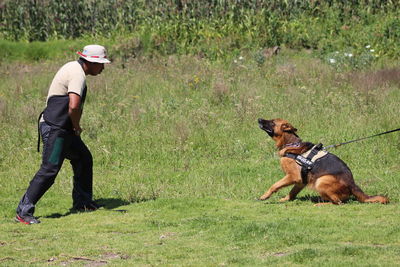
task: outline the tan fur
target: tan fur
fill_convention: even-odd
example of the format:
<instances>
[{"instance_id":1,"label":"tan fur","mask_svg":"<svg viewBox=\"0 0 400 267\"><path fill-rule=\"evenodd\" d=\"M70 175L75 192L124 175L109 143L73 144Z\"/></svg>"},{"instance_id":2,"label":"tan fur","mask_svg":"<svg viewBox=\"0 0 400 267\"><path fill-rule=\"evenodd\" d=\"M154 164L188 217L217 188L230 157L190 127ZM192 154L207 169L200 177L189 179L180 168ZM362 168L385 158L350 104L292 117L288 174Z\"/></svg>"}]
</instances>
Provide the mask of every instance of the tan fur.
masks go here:
<instances>
[{"instance_id":1,"label":"tan fur","mask_svg":"<svg viewBox=\"0 0 400 267\"><path fill-rule=\"evenodd\" d=\"M301 176L301 167L297 164L295 160L287 157L283 157L285 153L302 154L308 150L307 146L302 144L301 139L296 135L297 130L288 121L280 119L268 120L259 119L260 128L268 132L274 141L278 150L278 154L281 158L280 161L281 167L285 175L282 179L273 184L259 199L264 200L268 199L274 193L287 186L294 185L292 189L287 196L281 199L281 201L287 201L295 199L298 193L306 186L303 182ZM321 198L330 202L327 204L341 204L353 195L361 202L373 202L385 204L389 202L389 199L383 196L368 196L355 184L350 170L339 158L335 157L329 164L345 169L340 175L326 174L320 174L316 173L308 175L308 182L307 186L316 191L320 194ZM318 206L327 203L319 203Z\"/></svg>"}]
</instances>

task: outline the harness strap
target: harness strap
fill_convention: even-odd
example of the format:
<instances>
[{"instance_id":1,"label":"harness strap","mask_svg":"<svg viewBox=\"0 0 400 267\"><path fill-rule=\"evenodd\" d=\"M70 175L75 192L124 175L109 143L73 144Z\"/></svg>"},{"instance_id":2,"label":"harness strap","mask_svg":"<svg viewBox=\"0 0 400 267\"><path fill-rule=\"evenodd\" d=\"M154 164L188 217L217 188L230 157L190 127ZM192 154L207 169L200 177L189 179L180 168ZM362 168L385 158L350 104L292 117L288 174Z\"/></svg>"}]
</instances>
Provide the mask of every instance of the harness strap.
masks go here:
<instances>
[{"instance_id":1,"label":"harness strap","mask_svg":"<svg viewBox=\"0 0 400 267\"><path fill-rule=\"evenodd\" d=\"M304 167L303 165L301 169L301 174L302 182L304 185L308 184L308 175L309 169Z\"/></svg>"},{"instance_id":2,"label":"harness strap","mask_svg":"<svg viewBox=\"0 0 400 267\"><path fill-rule=\"evenodd\" d=\"M310 152L306 158L309 160L312 160L313 159L315 155L317 155L319 151L323 148L323 146L321 143L317 145L312 148Z\"/></svg>"},{"instance_id":3,"label":"harness strap","mask_svg":"<svg viewBox=\"0 0 400 267\"><path fill-rule=\"evenodd\" d=\"M40 126L39 126L41 118L43 114L43 112L41 112L38 118L37 126L38 132L37 148L37 152L40 152Z\"/></svg>"},{"instance_id":4,"label":"harness strap","mask_svg":"<svg viewBox=\"0 0 400 267\"><path fill-rule=\"evenodd\" d=\"M303 185L308 183L308 173L314 166L314 161L311 160L320 152L323 147L322 144L319 144L315 146L312 149L301 155L289 153L287 153L283 156L288 157L294 159L298 165L299 164L301 167L301 175Z\"/></svg>"}]
</instances>

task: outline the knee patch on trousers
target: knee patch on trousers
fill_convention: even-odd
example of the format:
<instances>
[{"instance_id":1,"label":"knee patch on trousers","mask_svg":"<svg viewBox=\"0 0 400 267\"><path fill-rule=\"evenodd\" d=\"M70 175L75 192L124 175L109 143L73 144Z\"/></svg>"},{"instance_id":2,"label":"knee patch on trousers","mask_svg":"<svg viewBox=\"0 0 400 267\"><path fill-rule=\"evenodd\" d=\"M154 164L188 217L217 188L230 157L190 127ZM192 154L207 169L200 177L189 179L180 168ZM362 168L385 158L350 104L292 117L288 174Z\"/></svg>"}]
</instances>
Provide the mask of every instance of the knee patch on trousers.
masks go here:
<instances>
[{"instance_id":1,"label":"knee patch on trousers","mask_svg":"<svg viewBox=\"0 0 400 267\"><path fill-rule=\"evenodd\" d=\"M53 164L56 165L58 165L60 161L60 158L63 147L64 142L64 138L60 137L57 137L55 141L48 161Z\"/></svg>"}]
</instances>

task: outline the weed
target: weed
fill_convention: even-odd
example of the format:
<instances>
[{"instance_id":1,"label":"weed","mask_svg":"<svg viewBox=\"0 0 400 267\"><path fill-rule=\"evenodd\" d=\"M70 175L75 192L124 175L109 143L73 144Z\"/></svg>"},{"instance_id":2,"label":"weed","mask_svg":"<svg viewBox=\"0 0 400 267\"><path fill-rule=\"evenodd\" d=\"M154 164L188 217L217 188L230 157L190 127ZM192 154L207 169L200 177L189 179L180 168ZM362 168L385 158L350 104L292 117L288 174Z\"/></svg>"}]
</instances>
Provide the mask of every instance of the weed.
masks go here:
<instances>
[{"instance_id":1,"label":"weed","mask_svg":"<svg viewBox=\"0 0 400 267\"><path fill-rule=\"evenodd\" d=\"M5 100L4 101L1 97L0 100L0 120L3 120L6 116L6 111L7 113L6 108L7 108Z\"/></svg>"},{"instance_id":2,"label":"weed","mask_svg":"<svg viewBox=\"0 0 400 267\"><path fill-rule=\"evenodd\" d=\"M362 69L369 68L373 63L377 57L377 54L375 54L375 50L370 47L372 46L368 45L365 48L358 52L354 51L351 49L344 50L347 52L341 52L337 51L330 53L326 55L326 62L332 66L338 71L343 71L343 72L356 69Z\"/></svg>"},{"instance_id":3,"label":"weed","mask_svg":"<svg viewBox=\"0 0 400 267\"><path fill-rule=\"evenodd\" d=\"M226 101L229 97L230 91L228 85L222 81L219 81L215 83L213 87L213 94L215 98L217 103L222 103Z\"/></svg>"}]
</instances>

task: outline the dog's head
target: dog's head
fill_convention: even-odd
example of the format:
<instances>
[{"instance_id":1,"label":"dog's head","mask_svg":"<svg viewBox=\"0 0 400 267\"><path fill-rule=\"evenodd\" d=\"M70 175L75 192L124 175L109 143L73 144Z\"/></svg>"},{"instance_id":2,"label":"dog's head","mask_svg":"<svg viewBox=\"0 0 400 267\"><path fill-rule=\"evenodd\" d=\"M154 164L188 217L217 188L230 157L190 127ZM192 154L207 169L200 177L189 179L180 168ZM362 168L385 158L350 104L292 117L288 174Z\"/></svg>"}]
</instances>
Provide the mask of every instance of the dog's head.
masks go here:
<instances>
[{"instance_id":1,"label":"dog's head","mask_svg":"<svg viewBox=\"0 0 400 267\"><path fill-rule=\"evenodd\" d=\"M258 121L259 127L263 130L271 137L278 143L281 144L285 143L285 141L290 139L289 137L291 136L298 137L296 133L297 129L292 126L288 121L281 119L266 120L261 118Z\"/></svg>"}]
</instances>

